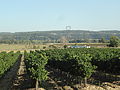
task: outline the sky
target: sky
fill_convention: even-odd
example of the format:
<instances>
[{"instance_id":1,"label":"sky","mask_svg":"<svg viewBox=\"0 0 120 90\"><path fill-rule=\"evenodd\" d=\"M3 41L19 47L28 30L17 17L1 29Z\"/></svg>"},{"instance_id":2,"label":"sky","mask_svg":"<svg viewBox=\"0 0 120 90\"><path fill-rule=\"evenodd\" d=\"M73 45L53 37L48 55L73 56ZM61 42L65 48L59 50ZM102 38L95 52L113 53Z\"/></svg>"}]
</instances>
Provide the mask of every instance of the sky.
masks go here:
<instances>
[{"instance_id":1,"label":"sky","mask_svg":"<svg viewBox=\"0 0 120 90\"><path fill-rule=\"evenodd\" d=\"M0 0L0 32L18 32L35 31L39 31L58 30L64 30L66 26L71 26L71 29L74 30L96 30L94 31L101 30L120 30L120 0Z\"/></svg>"}]
</instances>

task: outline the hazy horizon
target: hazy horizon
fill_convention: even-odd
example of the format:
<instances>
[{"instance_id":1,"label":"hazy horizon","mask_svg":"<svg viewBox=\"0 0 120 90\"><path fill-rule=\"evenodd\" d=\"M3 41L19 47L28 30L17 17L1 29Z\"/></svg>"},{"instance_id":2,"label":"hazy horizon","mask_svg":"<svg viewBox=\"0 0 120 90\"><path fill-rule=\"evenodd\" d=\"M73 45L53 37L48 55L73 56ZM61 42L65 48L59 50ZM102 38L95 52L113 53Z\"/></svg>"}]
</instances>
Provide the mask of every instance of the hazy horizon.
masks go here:
<instances>
[{"instance_id":1,"label":"hazy horizon","mask_svg":"<svg viewBox=\"0 0 120 90\"><path fill-rule=\"evenodd\" d=\"M63 30L46 30L34 31L22 31L10 32L5 32L7 31L3 32L0 31L0 33L13 33L26 32L42 32L47 31L45 32L49 31L47 32L52 31L67 31L65 29ZM80 30L74 29L76 30L67 30L70 31L87 31L96 32L99 31L97 32L102 31L120 31L120 30Z\"/></svg>"},{"instance_id":2,"label":"hazy horizon","mask_svg":"<svg viewBox=\"0 0 120 90\"><path fill-rule=\"evenodd\" d=\"M39 0L22 0L18 1L14 0L5 0L0 2L0 13L1 11L0 18L0 32L21 32L46 31L61 30L65 30L66 25L67 26L71 26L71 29L74 30L87 30L92 31L111 30L120 30L120 17L119 19L120 13L120 0L96 0L72 0L62 0L58 1L54 0L43 0L45 1Z\"/></svg>"}]
</instances>

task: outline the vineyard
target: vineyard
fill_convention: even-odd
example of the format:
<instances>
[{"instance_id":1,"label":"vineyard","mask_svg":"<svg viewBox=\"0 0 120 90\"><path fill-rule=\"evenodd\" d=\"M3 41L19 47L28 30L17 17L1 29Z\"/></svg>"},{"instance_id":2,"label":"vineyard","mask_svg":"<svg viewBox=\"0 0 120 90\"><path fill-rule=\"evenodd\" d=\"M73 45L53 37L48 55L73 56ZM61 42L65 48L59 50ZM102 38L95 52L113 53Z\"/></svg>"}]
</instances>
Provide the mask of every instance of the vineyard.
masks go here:
<instances>
[{"instance_id":1,"label":"vineyard","mask_svg":"<svg viewBox=\"0 0 120 90\"><path fill-rule=\"evenodd\" d=\"M25 51L21 58L23 67L25 70L19 69L18 74L12 82L15 84L11 88L11 90L16 90L21 89L23 90L27 88L36 88L36 90L38 90L38 88L43 88L47 90L79 90L83 88L87 87L91 85L96 85L97 88L98 86L100 90L105 90L107 85L113 89L118 90L120 89L120 54L120 49L116 48L77 48L71 49L73 48L70 48L66 49L59 49L41 50L31 51L29 52ZM17 53L11 52L7 53L5 52L1 52L0 55L0 78L4 77L6 73L10 71L10 68L12 68L16 62L20 59L21 55L20 52L15 52ZM21 63L16 66L20 66L21 69ZM17 82L18 85L19 86L15 86ZM119 87L119 88L115 89L115 87ZM86 89L84 90L88 90L90 89ZM22 76L22 79L18 79L21 78ZM27 83L27 85L24 84Z\"/></svg>"},{"instance_id":2,"label":"vineyard","mask_svg":"<svg viewBox=\"0 0 120 90\"><path fill-rule=\"evenodd\" d=\"M48 50L32 51L29 53L25 52L25 60L27 68L27 71L30 77L38 82L36 82L37 86L36 86L38 89L38 85L42 85L42 81L46 80L48 75L47 68L52 68L59 71L60 72L64 73L68 78L69 76L70 81L73 82L81 83L81 81L84 82L84 86L86 86L88 80L89 82L90 80L90 78L95 75L96 72L97 74L97 71L110 74L116 75L120 74L120 49L100 48L99 49L91 48L89 49L84 48L80 49L60 49ZM74 77L76 78L73 78ZM38 84L39 83L41 84Z\"/></svg>"}]
</instances>

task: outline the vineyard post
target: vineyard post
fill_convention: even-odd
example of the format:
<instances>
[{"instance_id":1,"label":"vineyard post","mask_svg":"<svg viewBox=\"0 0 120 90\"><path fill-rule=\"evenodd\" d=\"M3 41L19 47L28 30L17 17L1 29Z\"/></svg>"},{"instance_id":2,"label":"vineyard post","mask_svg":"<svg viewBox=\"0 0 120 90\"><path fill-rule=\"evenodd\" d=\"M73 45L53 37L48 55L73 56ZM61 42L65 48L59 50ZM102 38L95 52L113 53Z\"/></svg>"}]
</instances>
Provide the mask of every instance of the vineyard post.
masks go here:
<instances>
[{"instance_id":1,"label":"vineyard post","mask_svg":"<svg viewBox=\"0 0 120 90\"><path fill-rule=\"evenodd\" d=\"M36 90L38 90L38 86L39 84L38 79L36 79Z\"/></svg>"},{"instance_id":2,"label":"vineyard post","mask_svg":"<svg viewBox=\"0 0 120 90\"><path fill-rule=\"evenodd\" d=\"M86 88L87 84L87 77L85 77L84 80L84 85Z\"/></svg>"}]
</instances>

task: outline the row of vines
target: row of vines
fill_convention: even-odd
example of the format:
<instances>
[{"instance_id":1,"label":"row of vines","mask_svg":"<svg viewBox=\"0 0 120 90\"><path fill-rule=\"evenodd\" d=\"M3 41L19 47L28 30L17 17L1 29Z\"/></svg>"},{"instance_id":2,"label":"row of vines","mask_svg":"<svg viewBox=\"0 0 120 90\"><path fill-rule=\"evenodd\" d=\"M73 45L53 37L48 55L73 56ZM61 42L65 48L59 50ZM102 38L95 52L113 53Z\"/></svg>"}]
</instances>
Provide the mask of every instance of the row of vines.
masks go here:
<instances>
[{"instance_id":1,"label":"row of vines","mask_svg":"<svg viewBox=\"0 0 120 90\"><path fill-rule=\"evenodd\" d=\"M37 81L37 83L39 82L41 83L42 81L47 79L48 72L45 70L45 66L49 66L56 69L60 69L60 70L68 73L75 76L79 76L81 78L85 80L91 77L91 75L96 71L94 70L102 71L108 73L116 74L120 74L120 49L108 48L98 48L100 49L94 48L81 48L77 49L58 49L48 50L32 51L29 53L25 52L25 60L27 68L27 70L30 76L31 77ZM38 83L37 86L38 88Z\"/></svg>"},{"instance_id":2,"label":"row of vines","mask_svg":"<svg viewBox=\"0 0 120 90\"><path fill-rule=\"evenodd\" d=\"M0 78L5 75L5 74L9 69L10 71L10 69L15 63L19 58L21 56L20 52L13 53L15 52L12 51L8 53L6 52L1 52L0 55Z\"/></svg>"},{"instance_id":3,"label":"row of vines","mask_svg":"<svg viewBox=\"0 0 120 90\"><path fill-rule=\"evenodd\" d=\"M38 86L43 83L42 82L42 81L47 79L48 72L45 70L45 65L47 64L48 60L48 59L44 52L38 53L39 52L30 51L30 53L25 52L24 55L27 72L30 78L31 78L36 81L36 90L37 90Z\"/></svg>"},{"instance_id":4,"label":"row of vines","mask_svg":"<svg viewBox=\"0 0 120 90\"><path fill-rule=\"evenodd\" d=\"M49 57L48 64L53 67L60 68L66 71L68 70L73 74L75 74L76 70L75 72L71 72L73 68L73 67L70 66L74 66L77 70L79 69L81 71L78 67L80 64L80 66L84 67L86 66L86 72L88 67L90 69L91 66L91 69L95 69L103 71L108 73L119 74L120 72L120 49L106 48L98 48L100 49L94 48L80 48L78 49L65 49L59 50L61 49L57 50L59 49L53 50L49 50L45 51L47 56ZM84 66L81 65L81 64L86 65ZM78 63L78 66L77 65Z\"/></svg>"}]
</instances>

